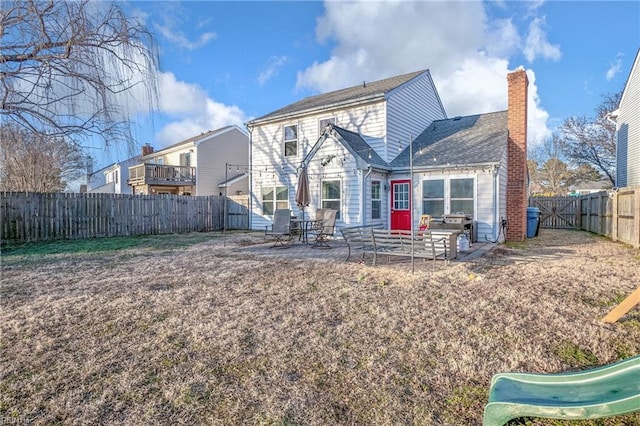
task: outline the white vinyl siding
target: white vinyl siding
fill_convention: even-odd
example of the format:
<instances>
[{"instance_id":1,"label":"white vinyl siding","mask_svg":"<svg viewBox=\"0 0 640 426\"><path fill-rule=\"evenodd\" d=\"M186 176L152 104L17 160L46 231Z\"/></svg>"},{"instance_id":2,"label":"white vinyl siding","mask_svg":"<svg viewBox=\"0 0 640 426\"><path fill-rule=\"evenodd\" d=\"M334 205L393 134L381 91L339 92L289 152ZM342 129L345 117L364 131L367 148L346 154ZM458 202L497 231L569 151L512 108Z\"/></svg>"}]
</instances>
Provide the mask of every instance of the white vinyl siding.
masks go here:
<instances>
[{"instance_id":1,"label":"white vinyl siding","mask_svg":"<svg viewBox=\"0 0 640 426\"><path fill-rule=\"evenodd\" d=\"M220 183L247 171L249 162L248 153L248 140L247 135L237 128L233 128L223 133L214 135L210 138L200 142L191 157L191 167L196 166L196 195L217 195L224 190L219 187ZM248 177L233 184L225 190L228 195L235 195L238 190L247 195L249 188ZM231 167L226 167L228 163Z\"/></svg>"},{"instance_id":2,"label":"white vinyl siding","mask_svg":"<svg viewBox=\"0 0 640 426\"><path fill-rule=\"evenodd\" d=\"M617 173L616 186L623 187L640 185L640 53L638 53L633 68L626 85L624 91L619 108L619 115L617 121Z\"/></svg>"},{"instance_id":3,"label":"white vinyl siding","mask_svg":"<svg viewBox=\"0 0 640 426\"><path fill-rule=\"evenodd\" d=\"M381 98L365 103L348 107L331 108L259 124L251 129L251 162L253 171L251 186L251 228L262 229L271 221L262 214L260 191L266 179L272 179L290 188L291 207L295 214L301 214L294 203L296 180L295 170L318 141L321 133L320 124L321 120L335 117L335 125L357 133L386 161L390 162L399 154L399 145L406 146L409 132L415 138L435 119L446 118L430 75L427 71L415 79L389 93L387 100ZM372 222L387 224L389 217L389 190L385 188L390 178L386 175L377 177L381 182L381 220L371 219L371 175L365 177L367 170L357 170L354 160L344 147L329 138L307 164L311 197L311 204L304 210L311 215L321 204L321 181L339 179L341 183L341 202L338 226L363 224ZM297 124L297 156L284 156L284 126ZM320 161L330 155L334 155L336 159L322 168ZM255 172L262 168L270 171L261 177ZM274 176L270 175L275 168L279 171Z\"/></svg>"},{"instance_id":4,"label":"white vinyl siding","mask_svg":"<svg viewBox=\"0 0 640 426\"><path fill-rule=\"evenodd\" d=\"M251 158L253 174L252 174L251 221L251 229L263 229L271 220L263 215L259 196L261 188L267 180L287 185L290 189L290 205L296 215L302 214L293 201L297 181L295 170L320 137L319 120L331 117L336 117L336 125L355 132L360 132L376 150L384 148L385 114L384 102L376 102L350 108L331 110L299 117L294 121L281 121L259 125L252 132ZM313 216L313 212L320 207L321 199L320 180L325 179L341 179L342 203L338 225L363 223L363 218L361 214L362 198L362 171L357 171L354 159L342 145L329 137L308 164L308 170L311 198L311 203L305 210L305 215ZM283 125L298 124L298 149L297 156L287 157L283 156ZM329 155L336 156L334 160L325 167L320 166L321 159ZM370 205L366 206L367 215L370 215Z\"/></svg>"},{"instance_id":5,"label":"white vinyl siding","mask_svg":"<svg viewBox=\"0 0 640 426\"><path fill-rule=\"evenodd\" d=\"M401 150L408 146L410 134L414 139L419 135L435 120L447 118L429 72L427 72L415 79L410 83L396 89L389 94L387 104L387 153L381 156L388 161L393 160Z\"/></svg>"},{"instance_id":6,"label":"white vinyl siding","mask_svg":"<svg viewBox=\"0 0 640 426\"><path fill-rule=\"evenodd\" d=\"M455 213L452 206L450 181L454 179L473 179L473 218L478 241L482 242L496 239L498 228L493 229L497 225L500 216L505 216L506 206L506 185L501 186L497 180L494 186L494 179L500 179L500 174L495 176L488 166L484 171L480 170L455 175L452 171L439 172L419 173L420 177L414 177L414 224L416 228L421 214L431 214L439 217L438 211L435 215L429 211L424 211L426 197L435 204L440 203L442 211L446 214ZM442 182L442 194L437 196L425 197L425 181ZM499 207L494 211L494 201L498 201ZM499 167L499 171L506 170L506 166ZM401 179L403 176L395 176L394 179ZM494 191L498 191L498 197ZM497 213L498 219L494 219Z\"/></svg>"}]
</instances>

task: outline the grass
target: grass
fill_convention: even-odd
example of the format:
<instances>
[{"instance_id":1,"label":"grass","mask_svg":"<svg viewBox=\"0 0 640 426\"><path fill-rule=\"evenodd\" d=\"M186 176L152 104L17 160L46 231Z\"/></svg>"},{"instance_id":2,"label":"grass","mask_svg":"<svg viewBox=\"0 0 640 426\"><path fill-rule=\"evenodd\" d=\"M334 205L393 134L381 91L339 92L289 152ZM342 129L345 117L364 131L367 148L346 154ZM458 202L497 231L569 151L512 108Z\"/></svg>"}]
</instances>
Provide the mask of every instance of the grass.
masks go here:
<instances>
[{"instance_id":1,"label":"grass","mask_svg":"<svg viewBox=\"0 0 640 426\"><path fill-rule=\"evenodd\" d=\"M277 258L242 249L261 240L260 236L235 233L225 238L215 233L50 243L3 249L0 324L0 419L31 419L35 424L175 424L343 425L480 425L491 376L500 371L560 372L590 368L640 353L640 312L632 311L616 324L606 325L598 321L611 309L610 302L632 291L640 280L637 251L578 232L541 232L540 237L514 246L503 246L475 261L431 269L431 262L418 263L416 274L410 275L407 261L380 265ZM533 419L515 420L511 425L640 425L640 413L612 419L573 423ZM268 255L295 253L292 249L264 249Z\"/></svg>"},{"instance_id":2,"label":"grass","mask_svg":"<svg viewBox=\"0 0 640 426\"><path fill-rule=\"evenodd\" d=\"M66 254L79 255L106 252L113 252L131 249L168 250L184 248L207 241L213 238L219 238L219 235L210 233L189 233L178 238L174 235L162 235L96 238L81 240L66 240L3 246L2 251L3 257L23 256L27 257L60 254Z\"/></svg>"}]
</instances>

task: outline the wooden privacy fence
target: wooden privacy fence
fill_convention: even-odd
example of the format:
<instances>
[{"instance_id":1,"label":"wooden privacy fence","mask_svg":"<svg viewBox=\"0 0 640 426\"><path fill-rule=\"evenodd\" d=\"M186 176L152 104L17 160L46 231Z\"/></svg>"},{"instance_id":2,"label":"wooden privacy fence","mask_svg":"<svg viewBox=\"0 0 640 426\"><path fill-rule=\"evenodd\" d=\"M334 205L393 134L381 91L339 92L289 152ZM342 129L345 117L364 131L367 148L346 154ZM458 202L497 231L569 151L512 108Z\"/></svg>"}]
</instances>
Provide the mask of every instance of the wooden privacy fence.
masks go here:
<instances>
[{"instance_id":1,"label":"wooden privacy fence","mask_svg":"<svg viewBox=\"0 0 640 426\"><path fill-rule=\"evenodd\" d=\"M529 197L529 206L539 208L541 212L540 224L541 228L554 229L580 229L610 237L614 241L619 241L630 245L636 248L640 248L640 186L631 188L621 188L615 191L606 191L574 197Z\"/></svg>"},{"instance_id":2,"label":"wooden privacy fence","mask_svg":"<svg viewBox=\"0 0 640 426\"><path fill-rule=\"evenodd\" d=\"M222 230L225 226L224 211L233 211L235 217L242 217L242 203L219 196L142 195L84 193L0 193L0 212L1 216L0 237L2 244L99 237L196 232ZM248 211L245 211L247 226L239 218L226 223L226 229L248 229ZM224 200L228 200L226 210Z\"/></svg>"}]
</instances>

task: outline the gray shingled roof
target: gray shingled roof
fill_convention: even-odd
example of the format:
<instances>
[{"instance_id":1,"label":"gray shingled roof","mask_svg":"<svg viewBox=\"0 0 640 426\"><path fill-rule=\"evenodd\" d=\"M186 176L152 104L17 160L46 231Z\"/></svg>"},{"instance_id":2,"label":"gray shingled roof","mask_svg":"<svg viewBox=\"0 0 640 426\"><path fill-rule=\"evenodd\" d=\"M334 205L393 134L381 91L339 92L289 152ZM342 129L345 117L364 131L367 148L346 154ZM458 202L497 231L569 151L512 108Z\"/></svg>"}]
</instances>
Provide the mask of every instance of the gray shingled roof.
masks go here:
<instances>
[{"instance_id":1,"label":"gray shingled roof","mask_svg":"<svg viewBox=\"0 0 640 426\"><path fill-rule=\"evenodd\" d=\"M413 164L415 168L496 163L500 161L503 153L507 146L508 130L507 111L467 116L435 121L413 141ZM391 163L392 168L409 168L409 147L397 156Z\"/></svg>"},{"instance_id":2,"label":"gray shingled roof","mask_svg":"<svg viewBox=\"0 0 640 426\"><path fill-rule=\"evenodd\" d=\"M307 111L312 111L326 108L330 106L337 106L350 103L355 101L384 96L385 94L427 71L428 70L423 70L414 72L364 84L323 94L308 97L248 122L250 124L287 116Z\"/></svg>"},{"instance_id":3,"label":"gray shingled roof","mask_svg":"<svg viewBox=\"0 0 640 426\"><path fill-rule=\"evenodd\" d=\"M173 144L153 152L153 153L148 156L152 156L159 152L169 150L186 144L195 142L199 140L210 136L219 133L221 133L236 126L230 125L217 129L208 131Z\"/></svg>"},{"instance_id":4,"label":"gray shingled roof","mask_svg":"<svg viewBox=\"0 0 640 426\"><path fill-rule=\"evenodd\" d=\"M338 133L345 143L352 154L359 157L364 163L369 164L375 167L390 168L387 162L383 160L359 134L334 125L332 127L335 132ZM368 158L370 154L372 158Z\"/></svg>"}]
</instances>

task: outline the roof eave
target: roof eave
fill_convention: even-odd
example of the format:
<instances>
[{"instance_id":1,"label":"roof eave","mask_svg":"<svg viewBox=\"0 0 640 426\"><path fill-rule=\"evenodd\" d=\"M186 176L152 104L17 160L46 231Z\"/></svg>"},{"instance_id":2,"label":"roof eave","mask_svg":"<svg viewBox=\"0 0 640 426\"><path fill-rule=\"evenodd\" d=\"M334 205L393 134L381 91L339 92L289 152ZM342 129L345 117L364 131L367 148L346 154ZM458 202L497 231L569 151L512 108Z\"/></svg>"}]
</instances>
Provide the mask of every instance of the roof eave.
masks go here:
<instances>
[{"instance_id":1,"label":"roof eave","mask_svg":"<svg viewBox=\"0 0 640 426\"><path fill-rule=\"evenodd\" d=\"M452 169L477 168L496 166L500 166L500 161L492 161L488 162L474 163L457 164L453 164L433 165L425 166L413 165L413 172L420 172L434 170ZM410 166L397 166L392 168L392 172L410 172Z\"/></svg>"},{"instance_id":2,"label":"roof eave","mask_svg":"<svg viewBox=\"0 0 640 426\"><path fill-rule=\"evenodd\" d=\"M259 118L249 121L244 124L248 127L250 127L261 124L288 119L299 116L308 115L316 112L329 110L331 109L335 109L346 106L356 106L381 100L386 100L386 94L385 92L371 95L353 100L346 101L323 105L318 107L310 108L303 110L299 110L294 112L276 115L268 115L263 118Z\"/></svg>"}]
</instances>

